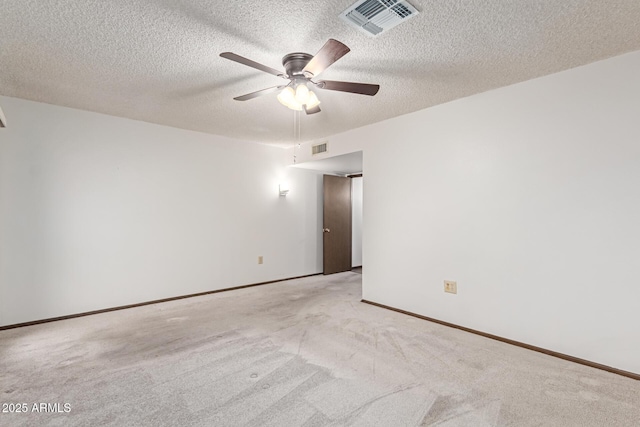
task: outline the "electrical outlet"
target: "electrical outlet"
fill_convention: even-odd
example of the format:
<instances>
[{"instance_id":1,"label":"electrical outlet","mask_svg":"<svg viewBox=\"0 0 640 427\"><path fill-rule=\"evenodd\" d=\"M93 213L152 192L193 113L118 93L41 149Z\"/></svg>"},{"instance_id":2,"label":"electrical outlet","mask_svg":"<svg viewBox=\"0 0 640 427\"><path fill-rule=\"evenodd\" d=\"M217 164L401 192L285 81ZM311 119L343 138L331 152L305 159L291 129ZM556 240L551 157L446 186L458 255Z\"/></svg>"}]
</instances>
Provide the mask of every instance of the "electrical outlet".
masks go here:
<instances>
[{"instance_id":1,"label":"electrical outlet","mask_svg":"<svg viewBox=\"0 0 640 427\"><path fill-rule=\"evenodd\" d=\"M457 283L454 281L449 281L445 280L444 283L444 291L448 293L457 294Z\"/></svg>"},{"instance_id":2,"label":"electrical outlet","mask_svg":"<svg viewBox=\"0 0 640 427\"><path fill-rule=\"evenodd\" d=\"M258 264L263 264L263 256L258 256Z\"/></svg>"}]
</instances>

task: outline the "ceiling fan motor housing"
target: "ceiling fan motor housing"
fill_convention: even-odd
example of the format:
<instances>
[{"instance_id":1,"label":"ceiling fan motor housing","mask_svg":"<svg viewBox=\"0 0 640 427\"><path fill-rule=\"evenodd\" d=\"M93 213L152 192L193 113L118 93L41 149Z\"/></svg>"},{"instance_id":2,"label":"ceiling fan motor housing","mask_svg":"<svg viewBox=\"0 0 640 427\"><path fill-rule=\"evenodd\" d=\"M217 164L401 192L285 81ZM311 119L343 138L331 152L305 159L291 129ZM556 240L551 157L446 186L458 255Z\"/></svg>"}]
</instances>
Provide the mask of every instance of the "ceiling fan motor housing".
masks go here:
<instances>
[{"instance_id":1,"label":"ceiling fan motor housing","mask_svg":"<svg viewBox=\"0 0 640 427\"><path fill-rule=\"evenodd\" d=\"M309 62L314 56L306 53L297 52L285 55L282 60L282 63L285 68L286 74L290 77L305 77L302 71Z\"/></svg>"}]
</instances>

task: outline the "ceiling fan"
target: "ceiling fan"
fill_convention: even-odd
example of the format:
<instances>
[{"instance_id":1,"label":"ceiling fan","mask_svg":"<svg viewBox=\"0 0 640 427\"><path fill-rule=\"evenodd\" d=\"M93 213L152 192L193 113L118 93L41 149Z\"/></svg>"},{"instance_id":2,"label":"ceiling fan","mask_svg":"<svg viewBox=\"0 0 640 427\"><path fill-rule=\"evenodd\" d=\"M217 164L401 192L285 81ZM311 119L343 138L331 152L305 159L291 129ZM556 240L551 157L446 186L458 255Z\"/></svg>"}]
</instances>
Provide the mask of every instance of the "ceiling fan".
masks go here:
<instances>
[{"instance_id":1,"label":"ceiling fan","mask_svg":"<svg viewBox=\"0 0 640 427\"><path fill-rule=\"evenodd\" d=\"M280 71L256 62L231 52L223 52L219 56L279 77L290 80L288 84L276 86L239 96L233 99L240 101L244 101L279 91L278 100L284 105L291 109L299 111L303 110L308 114L314 114L321 111L319 106L320 102L314 92L308 89L310 84L320 89L346 92L374 96L380 89L380 85L326 80L312 80L323 71L351 50L345 45L335 39L329 39L315 56L305 53L296 52L285 55L282 60L285 72Z\"/></svg>"}]
</instances>

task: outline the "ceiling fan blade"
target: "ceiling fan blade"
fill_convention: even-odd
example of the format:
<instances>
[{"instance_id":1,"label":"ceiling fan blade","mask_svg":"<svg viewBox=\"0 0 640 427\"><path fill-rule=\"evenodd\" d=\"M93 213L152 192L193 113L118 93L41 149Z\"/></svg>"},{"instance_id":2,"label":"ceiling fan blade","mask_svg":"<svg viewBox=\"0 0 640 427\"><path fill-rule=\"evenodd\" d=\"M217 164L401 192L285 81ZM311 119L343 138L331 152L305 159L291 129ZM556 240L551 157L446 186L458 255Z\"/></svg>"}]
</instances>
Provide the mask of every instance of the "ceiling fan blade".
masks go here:
<instances>
[{"instance_id":1,"label":"ceiling fan blade","mask_svg":"<svg viewBox=\"0 0 640 427\"><path fill-rule=\"evenodd\" d=\"M275 92L286 87L286 85L282 85L284 86L277 86L257 91L240 96L234 98L234 100L240 101L244 101Z\"/></svg>"},{"instance_id":2,"label":"ceiling fan blade","mask_svg":"<svg viewBox=\"0 0 640 427\"><path fill-rule=\"evenodd\" d=\"M321 110L319 106L313 107L315 108L307 109L305 105L304 108L305 112L307 115L319 113Z\"/></svg>"},{"instance_id":3,"label":"ceiling fan blade","mask_svg":"<svg viewBox=\"0 0 640 427\"><path fill-rule=\"evenodd\" d=\"M316 76L350 51L348 47L342 43L334 39L329 39L316 55L310 60L302 71L306 76Z\"/></svg>"},{"instance_id":4,"label":"ceiling fan blade","mask_svg":"<svg viewBox=\"0 0 640 427\"><path fill-rule=\"evenodd\" d=\"M374 96L379 90L380 86L376 84L355 83L351 82L335 81L326 80L322 80L317 82L317 86L321 89L339 91L365 95Z\"/></svg>"},{"instance_id":5,"label":"ceiling fan blade","mask_svg":"<svg viewBox=\"0 0 640 427\"><path fill-rule=\"evenodd\" d=\"M222 57L239 63L259 70L283 78L287 78L284 72L280 71L256 62L236 54L231 52L224 52L219 55Z\"/></svg>"}]
</instances>

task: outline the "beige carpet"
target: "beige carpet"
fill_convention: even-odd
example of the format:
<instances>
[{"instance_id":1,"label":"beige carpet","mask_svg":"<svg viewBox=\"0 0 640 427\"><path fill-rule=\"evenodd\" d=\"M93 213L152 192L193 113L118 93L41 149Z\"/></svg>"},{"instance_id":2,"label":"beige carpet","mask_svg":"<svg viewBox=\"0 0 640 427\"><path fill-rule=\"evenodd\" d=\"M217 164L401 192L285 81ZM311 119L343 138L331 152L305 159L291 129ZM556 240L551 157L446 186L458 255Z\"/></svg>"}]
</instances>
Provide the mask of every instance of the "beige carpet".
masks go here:
<instances>
[{"instance_id":1,"label":"beige carpet","mask_svg":"<svg viewBox=\"0 0 640 427\"><path fill-rule=\"evenodd\" d=\"M0 413L1 426L147 425L256 426L418 426L640 426L640 382L361 303L361 275L350 272L330 276L319 276L0 332L0 403L27 403L28 413ZM48 412L33 412L33 403L49 403Z\"/></svg>"}]
</instances>

